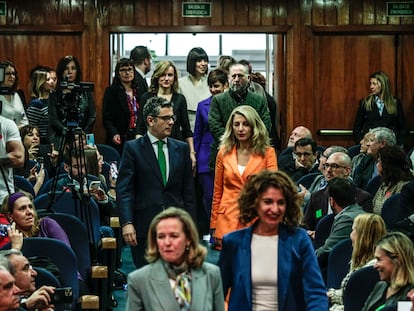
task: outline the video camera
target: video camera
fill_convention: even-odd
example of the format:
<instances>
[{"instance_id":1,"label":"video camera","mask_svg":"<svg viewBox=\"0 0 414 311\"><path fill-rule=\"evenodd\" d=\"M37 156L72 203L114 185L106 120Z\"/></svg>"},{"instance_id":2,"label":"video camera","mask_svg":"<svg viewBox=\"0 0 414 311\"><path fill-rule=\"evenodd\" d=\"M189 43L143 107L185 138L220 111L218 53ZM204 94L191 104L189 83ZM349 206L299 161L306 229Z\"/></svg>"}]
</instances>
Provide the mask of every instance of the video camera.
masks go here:
<instances>
[{"instance_id":1,"label":"video camera","mask_svg":"<svg viewBox=\"0 0 414 311\"><path fill-rule=\"evenodd\" d=\"M79 85L72 83L68 82L66 77L65 81L61 82L60 87L62 91L61 97L59 102L62 108L66 122L65 126L69 128L74 128L78 127L82 119L82 115L80 107L80 103L82 96L83 92L92 92L94 88L93 83L89 82L80 82Z\"/></svg>"},{"instance_id":2,"label":"video camera","mask_svg":"<svg viewBox=\"0 0 414 311\"><path fill-rule=\"evenodd\" d=\"M12 89L9 87L0 86L0 95L8 95L12 94ZM5 79L5 74L6 66L2 65L0 65L0 84L4 83Z\"/></svg>"}]
</instances>

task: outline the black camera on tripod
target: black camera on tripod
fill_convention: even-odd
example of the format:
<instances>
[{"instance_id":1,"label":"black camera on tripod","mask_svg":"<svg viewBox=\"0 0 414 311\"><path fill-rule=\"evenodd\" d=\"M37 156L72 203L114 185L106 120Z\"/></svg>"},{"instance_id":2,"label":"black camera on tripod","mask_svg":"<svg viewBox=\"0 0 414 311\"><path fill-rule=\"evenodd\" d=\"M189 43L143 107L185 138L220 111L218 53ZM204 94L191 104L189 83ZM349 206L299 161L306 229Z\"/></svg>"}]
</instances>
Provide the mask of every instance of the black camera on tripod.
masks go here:
<instances>
[{"instance_id":1,"label":"black camera on tripod","mask_svg":"<svg viewBox=\"0 0 414 311\"><path fill-rule=\"evenodd\" d=\"M74 128L78 127L81 122L83 118L83 114L81 108L80 110L82 96L87 92L92 92L94 87L93 83L89 82L80 82L79 85L72 83L65 81L61 82L60 87L62 91L61 97L59 101L64 115L65 125L68 128Z\"/></svg>"}]
</instances>

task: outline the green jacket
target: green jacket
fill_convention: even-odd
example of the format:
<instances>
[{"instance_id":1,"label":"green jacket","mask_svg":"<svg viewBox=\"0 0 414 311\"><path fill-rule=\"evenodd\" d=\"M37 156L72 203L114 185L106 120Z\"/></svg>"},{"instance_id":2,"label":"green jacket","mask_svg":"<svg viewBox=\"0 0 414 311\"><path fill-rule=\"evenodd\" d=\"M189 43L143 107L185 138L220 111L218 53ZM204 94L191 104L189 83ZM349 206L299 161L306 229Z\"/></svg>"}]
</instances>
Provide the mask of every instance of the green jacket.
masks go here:
<instances>
[{"instance_id":1,"label":"green jacket","mask_svg":"<svg viewBox=\"0 0 414 311\"><path fill-rule=\"evenodd\" d=\"M248 105L253 107L258 113L265 125L269 133L271 128L271 121L267 103L262 96L249 92L242 98L237 98L233 91L230 90L223 93L213 96L209 113L208 119L210 132L212 133L214 140L211 146L210 158L209 162L209 166L214 172L215 165L215 161L221 136L224 134L226 124L233 110L240 105Z\"/></svg>"}]
</instances>

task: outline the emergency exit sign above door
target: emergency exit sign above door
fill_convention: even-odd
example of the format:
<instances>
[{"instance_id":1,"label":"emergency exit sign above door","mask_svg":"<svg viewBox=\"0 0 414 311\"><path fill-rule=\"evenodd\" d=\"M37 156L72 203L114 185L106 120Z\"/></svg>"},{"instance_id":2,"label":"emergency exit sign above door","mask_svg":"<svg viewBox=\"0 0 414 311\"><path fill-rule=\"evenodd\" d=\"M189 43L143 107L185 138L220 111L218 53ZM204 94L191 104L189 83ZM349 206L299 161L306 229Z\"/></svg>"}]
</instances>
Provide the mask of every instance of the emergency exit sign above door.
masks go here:
<instances>
[{"instance_id":1,"label":"emergency exit sign above door","mask_svg":"<svg viewBox=\"0 0 414 311\"><path fill-rule=\"evenodd\" d=\"M209 2L183 2L182 5L182 17L211 17L211 3Z\"/></svg>"},{"instance_id":2,"label":"emergency exit sign above door","mask_svg":"<svg viewBox=\"0 0 414 311\"><path fill-rule=\"evenodd\" d=\"M413 17L414 15L414 2L387 2L387 16L404 17Z\"/></svg>"}]
</instances>

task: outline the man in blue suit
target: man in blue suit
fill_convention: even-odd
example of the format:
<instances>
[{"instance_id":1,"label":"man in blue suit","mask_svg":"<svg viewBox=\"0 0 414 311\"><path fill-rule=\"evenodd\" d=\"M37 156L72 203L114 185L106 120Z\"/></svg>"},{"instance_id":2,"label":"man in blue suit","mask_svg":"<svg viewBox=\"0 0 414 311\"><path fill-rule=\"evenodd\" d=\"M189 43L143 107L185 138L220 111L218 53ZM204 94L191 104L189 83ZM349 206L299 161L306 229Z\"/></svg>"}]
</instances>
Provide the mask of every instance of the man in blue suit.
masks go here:
<instances>
[{"instance_id":1,"label":"man in blue suit","mask_svg":"<svg viewBox=\"0 0 414 311\"><path fill-rule=\"evenodd\" d=\"M147 233L153 217L166 208L172 206L183 208L194 217L195 206L194 189L189 147L186 143L170 138L171 131L175 119L172 104L163 98L153 96L144 106L144 118L147 123L148 132L138 139L126 142L121 161L117 186L117 205L119 209L123 238L126 244L131 246L132 256L137 269L147 263L144 257L146 246ZM164 154L166 164L165 171L165 182L161 171L158 156ZM158 148L158 141L162 141L162 153Z\"/></svg>"}]
</instances>

